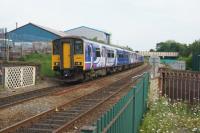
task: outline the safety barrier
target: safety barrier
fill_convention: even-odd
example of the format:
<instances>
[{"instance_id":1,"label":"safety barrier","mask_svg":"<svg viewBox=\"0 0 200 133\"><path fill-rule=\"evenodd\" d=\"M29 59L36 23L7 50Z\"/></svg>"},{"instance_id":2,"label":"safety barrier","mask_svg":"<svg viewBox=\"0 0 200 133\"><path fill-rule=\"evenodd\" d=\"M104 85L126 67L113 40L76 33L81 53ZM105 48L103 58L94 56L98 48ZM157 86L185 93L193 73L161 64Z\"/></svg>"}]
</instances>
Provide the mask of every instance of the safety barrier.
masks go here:
<instances>
[{"instance_id":1,"label":"safety barrier","mask_svg":"<svg viewBox=\"0 0 200 133\"><path fill-rule=\"evenodd\" d=\"M200 73L198 72L188 71L184 71L172 70L165 68L160 68L160 89L163 96L167 96L172 102L175 101L184 101L193 104L200 103Z\"/></svg>"},{"instance_id":2,"label":"safety barrier","mask_svg":"<svg viewBox=\"0 0 200 133\"><path fill-rule=\"evenodd\" d=\"M141 78L141 80L122 98L108 111L98 119L94 126L86 126L86 128L83 127L81 131L83 133L133 133L137 133L142 119L144 113L146 112L147 106L148 91L149 85L149 73L145 73Z\"/></svg>"},{"instance_id":3,"label":"safety barrier","mask_svg":"<svg viewBox=\"0 0 200 133\"><path fill-rule=\"evenodd\" d=\"M33 66L19 66L17 67L6 67L4 68L5 74L4 85L6 88L13 89L17 88L30 86L35 84L35 74L36 68Z\"/></svg>"}]
</instances>

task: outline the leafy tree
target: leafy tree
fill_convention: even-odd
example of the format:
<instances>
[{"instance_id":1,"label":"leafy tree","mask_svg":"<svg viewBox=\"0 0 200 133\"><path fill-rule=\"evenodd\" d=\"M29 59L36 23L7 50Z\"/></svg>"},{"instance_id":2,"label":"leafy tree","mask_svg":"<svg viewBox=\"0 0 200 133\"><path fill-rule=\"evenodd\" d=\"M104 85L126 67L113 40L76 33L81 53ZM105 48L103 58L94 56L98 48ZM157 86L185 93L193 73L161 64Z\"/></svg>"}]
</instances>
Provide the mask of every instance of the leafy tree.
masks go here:
<instances>
[{"instance_id":1,"label":"leafy tree","mask_svg":"<svg viewBox=\"0 0 200 133\"><path fill-rule=\"evenodd\" d=\"M169 40L167 41L158 43L156 47L156 51L161 52L179 52L179 55L182 56L188 56L190 52L188 50L187 51L188 47L186 44L182 44L173 40Z\"/></svg>"},{"instance_id":2,"label":"leafy tree","mask_svg":"<svg viewBox=\"0 0 200 133\"><path fill-rule=\"evenodd\" d=\"M154 49L150 49L149 52L155 52L155 50Z\"/></svg>"},{"instance_id":3,"label":"leafy tree","mask_svg":"<svg viewBox=\"0 0 200 133\"><path fill-rule=\"evenodd\" d=\"M200 52L200 40L196 41L198 40L194 41L190 46L189 44L189 49L191 53L195 54L199 54Z\"/></svg>"}]
</instances>

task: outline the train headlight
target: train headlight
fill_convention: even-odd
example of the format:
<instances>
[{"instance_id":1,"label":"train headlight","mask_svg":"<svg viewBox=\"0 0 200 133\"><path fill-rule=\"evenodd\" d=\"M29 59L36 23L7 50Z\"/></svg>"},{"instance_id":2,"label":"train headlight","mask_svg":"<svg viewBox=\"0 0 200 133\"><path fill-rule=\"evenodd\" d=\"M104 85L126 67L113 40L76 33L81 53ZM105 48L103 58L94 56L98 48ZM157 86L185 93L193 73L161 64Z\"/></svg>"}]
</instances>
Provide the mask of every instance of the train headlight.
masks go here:
<instances>
[{"instance_id":1,"label":"train headlight","mask_svg":"<svg viewBox=\"0 0 200 133\"><path fill-rule=\"evenodd\" d=\"M82 62L75 62L75 65L82 65Z\"/></svg>"},{"instance_id":2,"label":"train headlight","mask_svg":"<svg viewBox=\"0 0 200 133\"><path fill-rule=\"evenodd\" d=\"M54 62L55 66L59 66L59 62L55 62L55 64Z\"/></svg>"}]
</instances>

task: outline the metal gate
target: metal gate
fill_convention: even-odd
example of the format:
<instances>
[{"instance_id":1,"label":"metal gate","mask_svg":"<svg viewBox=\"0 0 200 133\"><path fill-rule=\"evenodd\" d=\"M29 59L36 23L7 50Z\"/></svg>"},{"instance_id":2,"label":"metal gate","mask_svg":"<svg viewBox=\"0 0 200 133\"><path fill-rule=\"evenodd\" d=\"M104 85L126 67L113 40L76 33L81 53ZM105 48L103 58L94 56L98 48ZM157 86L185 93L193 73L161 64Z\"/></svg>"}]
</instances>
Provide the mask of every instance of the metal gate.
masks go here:
<instances>
[{"instance_id":1,"label":"metal gate","mask_svg":"<svg viewBox=\"0 0 200 133\"><path fill-rule=\"evenodd\" d=\"M34 66L21 66L23 67L19 66L21 67L5 67L5 74L4 85L6 88L13 89L23 87L32 86L30 85L35 85L35 72L36 74L35 70L36 70Z\"/></svg>"}]
</instances>

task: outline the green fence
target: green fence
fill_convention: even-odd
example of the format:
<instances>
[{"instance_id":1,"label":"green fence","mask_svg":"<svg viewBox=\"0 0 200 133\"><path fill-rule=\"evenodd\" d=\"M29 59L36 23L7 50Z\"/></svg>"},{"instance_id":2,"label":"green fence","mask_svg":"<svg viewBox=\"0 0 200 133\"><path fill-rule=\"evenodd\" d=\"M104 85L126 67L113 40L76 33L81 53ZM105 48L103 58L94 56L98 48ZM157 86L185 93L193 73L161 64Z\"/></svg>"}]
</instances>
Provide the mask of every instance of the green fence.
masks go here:
<instances>
[{"instance_id":1,"label":"green fence","mask_svg":"<svg viewBox=\"0 0 200 133\"><path fill-rule=\"evenodd\" d=\"M137 133L140 126L143 115L146 112L147 106L148 91L149 85L149 73L145 73L141 78L141 80L122 98L108 111L97 120L94 127L87 130L82 130L82 133Z\"/></svg>"}]
</instances>

